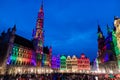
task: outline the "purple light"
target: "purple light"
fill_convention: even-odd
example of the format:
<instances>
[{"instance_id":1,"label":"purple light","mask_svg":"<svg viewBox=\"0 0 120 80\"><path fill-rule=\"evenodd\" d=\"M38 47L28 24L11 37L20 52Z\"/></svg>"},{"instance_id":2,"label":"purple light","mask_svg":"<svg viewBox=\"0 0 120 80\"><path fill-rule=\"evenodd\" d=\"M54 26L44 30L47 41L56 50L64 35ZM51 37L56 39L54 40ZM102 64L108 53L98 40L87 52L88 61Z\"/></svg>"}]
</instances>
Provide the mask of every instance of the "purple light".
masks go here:
<instances>
[{"instance_id":1,"label":"purple light","mask_svg":"<svg viewBox=\"0 0 120 80\"><path fill-rule=\"evenodd\" d=\"M35 60L32 59L32 62L35 67L36 65L36 64Z\"/></svg>"},{"instance_id":2,"label":"purple light","mask_svg":"<svg viewBox=\"0 0 120 80\"><path fill-rule=\"evenodd\" d=\"M109 57L107 52L104 58L105 63L106 62L109 61Z\"/></svg>"},{"instance_id":3,"label":"purple light","mask_svg":"<svg viewBox=\"0 0 120 80\"><path fill-rule=\"evenodd\" d=\"M11 63L7 61L8 66L9 64Z\"/></svg>"},{"instance_id":4,"label":"purple light","mask_svg":"<svg viewBox=\"0 0 120 80\"><path fill-rule=\"evenodd\" d=\"M54 69L56 69L56 57L54 56L52 56L51 67Z\"/></svg>"},{"instance_id":5,"label":"purple light","mask_svg":"<svg viewBox=\"0 0 120 80\"><path fill-rule=\"evenodd\" d=\"M59 70L60 66L60 56L59 54L56 58L56 66Z\"/></svg>"},{"instance_id":6,"label":"purple light","mask_svg":"<svg viewBox=\"0 0 120 80\"><path fill-rule=\"evenodd\" d=\"M8 66L10 63L10 56L7 61Z\"/></svg>"}]
</instances>

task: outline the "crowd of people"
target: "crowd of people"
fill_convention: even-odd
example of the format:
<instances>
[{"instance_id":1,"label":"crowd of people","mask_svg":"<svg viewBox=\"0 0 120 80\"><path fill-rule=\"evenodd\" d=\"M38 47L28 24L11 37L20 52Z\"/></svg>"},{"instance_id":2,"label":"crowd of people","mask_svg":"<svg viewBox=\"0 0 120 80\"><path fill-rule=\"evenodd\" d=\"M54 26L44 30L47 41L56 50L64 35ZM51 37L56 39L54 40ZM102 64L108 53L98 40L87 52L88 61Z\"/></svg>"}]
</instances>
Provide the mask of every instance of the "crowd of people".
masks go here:
<instances>
[{"instance_id":1,"label":"crowd of people","mask_svg":"<svg viewBox=\"0 0 120 80\"><path fill-rule=\"evenodd\" d=\"M116 78L114 77L110 78L110 77L105 78L102 74L102 76L99 75L85 74L69 73L54 73L50 74L12 74L0 75L0 80L120 80L120 78Z\"/></svg>"}]
</instances>

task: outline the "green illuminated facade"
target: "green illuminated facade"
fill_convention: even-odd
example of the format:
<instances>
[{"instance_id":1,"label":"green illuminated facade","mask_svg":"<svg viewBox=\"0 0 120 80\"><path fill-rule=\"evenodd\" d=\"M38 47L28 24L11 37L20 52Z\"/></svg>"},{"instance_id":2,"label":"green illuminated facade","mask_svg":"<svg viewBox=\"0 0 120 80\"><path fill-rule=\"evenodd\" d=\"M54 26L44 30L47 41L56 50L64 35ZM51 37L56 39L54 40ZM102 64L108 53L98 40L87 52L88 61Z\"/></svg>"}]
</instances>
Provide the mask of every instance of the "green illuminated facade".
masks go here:
<instances>
[{"instance_id":1,"label":"green illuminated facade","mask_svg":"<svg viewBox=\"0 0 120 80\"><path fill-rule=\"evenodd\" d=\"M119 70L120 68L120 19L117 17L116 16L114 21L115 31L114 29L113 33L114 44L115 48L117 60Z\"/></svg>"},{"instance_id":2,"label":"green illuminated facade","mask_svg":"<svg viewBox=\"0 0 120 80\"><path fill-rule=\"evenodd\" d=\"M60 70L66 70L67 65L66 64L66 56L63 56L63 54L60 58Z\"/></svg>"}]
</instances>

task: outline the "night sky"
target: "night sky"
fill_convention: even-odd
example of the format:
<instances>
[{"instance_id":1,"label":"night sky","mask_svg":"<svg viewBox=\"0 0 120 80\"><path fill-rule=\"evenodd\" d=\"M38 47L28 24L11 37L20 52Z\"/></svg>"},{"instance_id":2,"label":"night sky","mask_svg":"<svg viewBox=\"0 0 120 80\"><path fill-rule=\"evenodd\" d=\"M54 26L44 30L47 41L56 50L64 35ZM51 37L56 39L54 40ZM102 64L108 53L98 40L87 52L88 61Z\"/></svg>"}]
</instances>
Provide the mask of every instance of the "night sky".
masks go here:
<instances>
[{"instance_id":1,"label":"night sky","mask_svg":"<svg viewBox=\"0 0 120 80\"><path fill-rule=\"evenodd\" d=\"M50 44L53 48L53 54L55 55L59 54L68 55L77 55L77 57L79 57L81 53L85 53L87 57L89 57L92 61L97 55L97 25L100 24L101 28L106 36L106 27L107 23L112 29L113 24L114 16L116 16L120 17L120 0L44 0L44 11L45 17L44 15L45 20L44 20L45 40L45 44L46 46L50 46ZM1 33L4 29L6 32L9 27L13 27L13 26L15 23L17 27L17 31L16 33L26 38L31 40L32 38L32 29L35 28L36 25L37 15L40 8L41 2L41 0L0 0L0 31Z\"/></svg>"}]
</instances>

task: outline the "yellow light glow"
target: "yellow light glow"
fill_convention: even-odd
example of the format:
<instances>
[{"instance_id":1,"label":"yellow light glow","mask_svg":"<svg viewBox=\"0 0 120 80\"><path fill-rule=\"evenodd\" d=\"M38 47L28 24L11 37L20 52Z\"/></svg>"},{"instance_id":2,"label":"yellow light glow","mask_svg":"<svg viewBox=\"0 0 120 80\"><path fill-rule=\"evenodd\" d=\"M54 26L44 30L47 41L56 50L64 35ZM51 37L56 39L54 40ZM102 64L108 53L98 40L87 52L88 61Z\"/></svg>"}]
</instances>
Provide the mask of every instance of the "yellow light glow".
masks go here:
<instances>
[{"instance_id":1,"label":"yellow light glow","mask_svg":"<svg viewBox=\"0 0 120 80\"><path fill-rule=\"evenodd\" d=\"M18 73L19 72L22 70L18 69Z\"/></svg>"},{"instance_id":2,"label":"yellow light glow","mask_svg":"<svg viewBox=\"0 0 120 80\"><path fill-rule=\"evenodd\" d=\"M109 71L112 75L113 71L112 70Z\"/></svg>"},{"instance_id":3,"label":"yellow light glow","mask_svg":"<svg viewBox=\"0 0 120 80\"><path fill-rule=\"evenodd\" d=\"M48 69L45 71L48 72Z\"/></svg>"},{"instance_id":4,"label":"yellow light glow","mask_svg":"<svg viewBox=\"0 0 120 80\"><path fill-rule=\"evenodd\" d=\"M33 69L31 67L31 72L33 72Z\"/></svg>"}]
</instances>

